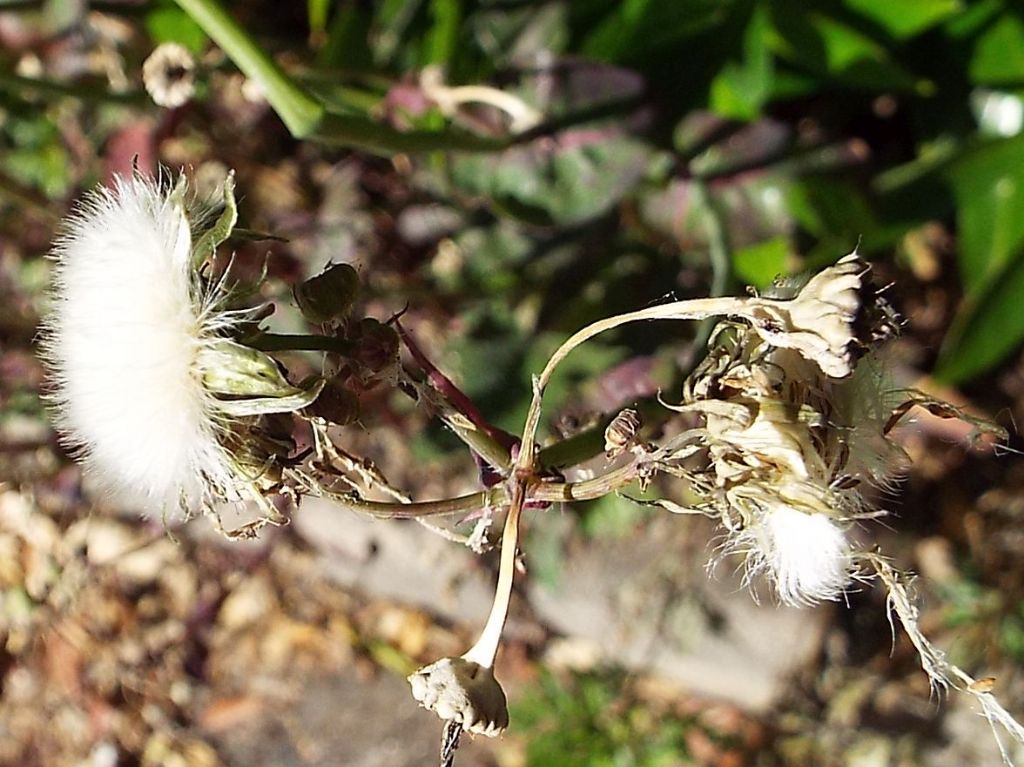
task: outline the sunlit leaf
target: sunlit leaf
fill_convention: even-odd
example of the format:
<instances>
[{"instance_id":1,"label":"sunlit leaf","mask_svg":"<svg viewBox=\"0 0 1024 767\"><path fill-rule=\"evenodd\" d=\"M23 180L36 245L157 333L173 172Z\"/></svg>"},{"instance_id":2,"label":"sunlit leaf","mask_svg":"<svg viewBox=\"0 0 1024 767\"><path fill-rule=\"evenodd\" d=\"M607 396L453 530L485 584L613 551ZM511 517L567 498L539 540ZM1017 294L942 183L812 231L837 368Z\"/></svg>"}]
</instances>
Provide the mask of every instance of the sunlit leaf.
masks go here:
<instances>
[{"instance_id":1,"label":"sunlit leaf","mask_svg":"<svg viewBox=\"0 0 1024 767\"><path fill-rule=\"evenodd\" d=\"M732 254L732 265L735 276L743 284L761 288L771 284L776 277L787 275L790 256L790 245L786 237L777 237L747 247L735 250Z\"/></svg>"},{"instance_id":2,"label":"sunlit leaf","mask_svg":"<svg viewBox=\"0 0 1024 767\"><path fill-rule=\"evenodd\" d=\"M208 38L198 24L187 14L177 6L159 4L145 15L145 26L148 33L155 44L167 42L175 42L180 44L196 55L202 53L207 44Z\"/></svg>"},{"instance_id":3,"label":"sunlit leaf","mask_svg":"<svg viewBox=\"0 0 1024 767\"><path fill-rule=\"evenodd\" d=\"M970 151L951 164L946 174L956 200L960 271L967 293L974 293L1004 267L1024 243L1024 138L1017 137L984 144Z\"/></svg>"},{"instance_id":4,"label":"sunlit leaf","mask_svg":"<svg viewBox=\"0 0 1024 767\"><path fill-rule=\"evenodd\" d=\"M960 273L965 290L965 298L946 340L939 362L937 375L948 381L960 381L985 370L1006 356L1024 338L1024 312L1020 311L1020 298L1024 293L1024 260L1020 257L1024 244L1024 136L984 143L969 151L950 165L945 174L956 199Z\"/></svg>"},{"instance_id":5,"label":"sunlit leaf","mask_svg":"<svg viewBox=\"0 0 1024 767\"><path fill-rule=\"evenodd\" d=\"M961 0L845 0L846 6L869 19L886 30L893 37L903 39L915 36L963 10L964 4Z\"/></svg>"},{"instance_id":6,"label":"sunlit leaf","mask_svg":"<svg viewBox=\"0 0 1024 767\"><path fill-rule=\"evenodd\" d=\"M991 281L991 290L966 299L958 319L942 352L935 374L938 379L950 383L963 381L983 372L999 362L1019 346L1024 338L1024 313L1021 309L1022 296L1024 296L1024 259L1018 256L1012 264Z\"/></svg>"},{"instance_id":7,"label":"sunlit leaf","mask_svg":"<svg viewBox=\"0 0 1024 767\"><path fill-rule=\"evenodd\" d=\"M993 85L1011 84L1024 82L1024 19L1014 13L1006 13L993 24L987 28L977 41L969 68L970 77L974 83Z\"/></svg>"},{"instance_id":8,"label":"sunlit leaf","mask_svg":"<svg viewBox=\"0 0 1024 767\"><path fill-rule=\"evenodd\" d=\"M927 86L894 59L884 46L857 29L819 11L806 11L800 3L780 2L772 5L772 48L778 55L817 74L827 76L849 86L886 92L926 90Z\"/></svg>"},{"instance_id":9,"label":"sunlit leaf","mask_svg":"<svg viewBox=\"0 0 1024 767\"><path fill-rule=\"evenodd\" d=\"M749 121L759 116L762 106L771 94L773 70L772 57L767 44L769 23L767 11L764 6L757 6L751 16L743 37L740 59L728 61L712 82L710 93L710 106L715 112L724 117Z\"/></svg>"}]
</instances>

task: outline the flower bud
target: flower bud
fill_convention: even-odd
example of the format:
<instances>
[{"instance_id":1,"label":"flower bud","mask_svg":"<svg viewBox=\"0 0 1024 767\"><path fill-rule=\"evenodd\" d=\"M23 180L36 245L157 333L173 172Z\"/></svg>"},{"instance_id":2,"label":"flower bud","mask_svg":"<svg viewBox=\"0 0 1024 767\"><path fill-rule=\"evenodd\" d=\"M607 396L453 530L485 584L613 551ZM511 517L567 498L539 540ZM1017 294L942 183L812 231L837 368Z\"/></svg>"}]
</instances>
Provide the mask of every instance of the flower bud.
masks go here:
<instances>
[{"instance_id":1,"label":"flower bud","mask_svg":"<svg viewBox=\"0 0 1024 767\"><path fill-rule=\"evenodd\" d=\"M205 344L199 353L197 361L205 390L216 396L218 409L233 415L252 415L279 412L290 412L309 405L316 399L324 383L318 382L308 389L301 389L290 384L281 373L275 361L267 354L227 339L216 339Z\"/></svg>"},{"instance_id":2,"label":"flower bud","mask_svg":"<svg viewBox=\"0 0 1024 767\"><path fill-rule=\"evenodd\" d=\"M304 317L310 322L320 324L345 317L349 313L359 294L359 277L355 269L348 264L336 264L328 267L324 272L297 285L294 290L294 297Z\"/></svg>"}]
</instances>

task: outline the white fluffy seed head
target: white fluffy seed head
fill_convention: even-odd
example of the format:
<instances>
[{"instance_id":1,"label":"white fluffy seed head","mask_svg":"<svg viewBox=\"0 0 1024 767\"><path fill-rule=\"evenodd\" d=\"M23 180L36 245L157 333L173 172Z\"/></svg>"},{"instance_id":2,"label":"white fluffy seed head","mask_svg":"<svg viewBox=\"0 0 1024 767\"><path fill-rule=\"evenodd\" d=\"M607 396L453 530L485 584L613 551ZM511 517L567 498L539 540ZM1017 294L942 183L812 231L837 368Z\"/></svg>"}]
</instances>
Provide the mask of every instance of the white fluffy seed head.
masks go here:
<instances>
[{"instance_id":1,"label":"white fluffy seed head","mask_svg":"<svg viewBox=\"0 0 1024 767\"><path fill-rule=\"evenodd\" d=\"M218 297L205 295L192 261L192 237L183 195L139 176L117 180L113 189L101 189L87 197L67 222L51 253L56 261L52 312L43 324L41 353L50 371L56 424L65 443L72 448L101 486L122 500L167 513L182 507L192 511L212 497L236 497L231 458L219 439L223 424L212 395L204 389L197 360L203 347L218 338L226 320L215 312Z\"/></svg>"},{"instance_id":2,"label":"white fluffy seed head","mask_svg":"<svg viewBox=\"0 0 1024 767\"><path fill-rule=\"evenodd\" d=\"M750 581L763 573L770 580L781 603L794 606L802 606L840 598L851 579L854 565L852 551L843 529L826 514L808 513L783 505L774 505L762 512L757 520L743 529L728 545L728 551L742 552L745 556L746 580Z\"/></svg>"}]
</instances>

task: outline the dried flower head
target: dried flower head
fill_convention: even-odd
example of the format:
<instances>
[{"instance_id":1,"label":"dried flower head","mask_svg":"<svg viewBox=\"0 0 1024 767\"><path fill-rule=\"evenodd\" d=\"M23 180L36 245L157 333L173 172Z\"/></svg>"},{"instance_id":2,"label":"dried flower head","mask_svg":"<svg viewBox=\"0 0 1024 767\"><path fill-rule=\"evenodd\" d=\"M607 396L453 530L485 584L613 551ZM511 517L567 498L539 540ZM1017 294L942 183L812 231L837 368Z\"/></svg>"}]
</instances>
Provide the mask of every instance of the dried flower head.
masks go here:
<instances>
[{"instance_id":1,"label":"dried flower head","mask_svg":"<svg viewBox=\"0 0 1024 767\"><path fill-rule=\"evenodd\" d=\"M408 678L414 698L424 707L435 712L442 720L458 722L466 731L491 737L496 736L508 726L509 716L505 694L495 677L492 669L463 658L446 657L417 671Z\"/></svg>"},{"instance_id":2,"label":"dried flower head","mask_svg":"<svg viewBox=\"0 0 1024 767\"><path fill-rule=\"evenodd\" d=\"M225 183L225 205L221 216L213 222L209 205L191 199L183 180L173 187L136 176L90 194L67 221L51 252L56 261L52 310L43 325L40 350L50 372L55 421L63 439L102 487L124 500L158 512L195 511L219 500L238 500L253 494L253 479L261 471L243 458L254 451L236 449L242 436L259 427L251 416L294 409L310 402L307 393L289 386L270 357L232 341L230 335L249 313L226 310L224 280L211 282L200 275L199 264L228 235L235 220L231 179Z\"/></svg>"},{"instance_id":3,"label":"dried flower head","mask_svg":"<svg viewBox=\"0 0 1024 767\"><path fill-rule=\"evenodd\" d=\"M168 42L160 45L149 55L143 65L143 83L146 90L157 105L170 108L182 106L192 98L195 90L195 73L196 63L191 53L179 43Z\"/></svg>"},{"instance_id":4,"label":"dried flower head","mask_svg":"<svg viewBox=\"0 0 1024 767\"><path fill-rule=\"evenodd\" d=\"M903 451L887 439L886 420L898 395L888 393L872 357L864 355L895 326L895 315L881 304L866 280L869 269L854 253L814 277L789 297L759 299L744 321L723 323L708 357L688 380L680 409L702 414L704 427L688 433L706 452L707 464L693 479L713 499L707 510L721 517L728 532L722 552L743 554L747 581L765 574L782 604L801 605L840 598L857 571L856 554L845 533L854 520L872 514L862 495L864 484L884 485L905 465ZM692 454L692 445L673 445L664 454L675 458Z\"/></svg>"}]
</instances>

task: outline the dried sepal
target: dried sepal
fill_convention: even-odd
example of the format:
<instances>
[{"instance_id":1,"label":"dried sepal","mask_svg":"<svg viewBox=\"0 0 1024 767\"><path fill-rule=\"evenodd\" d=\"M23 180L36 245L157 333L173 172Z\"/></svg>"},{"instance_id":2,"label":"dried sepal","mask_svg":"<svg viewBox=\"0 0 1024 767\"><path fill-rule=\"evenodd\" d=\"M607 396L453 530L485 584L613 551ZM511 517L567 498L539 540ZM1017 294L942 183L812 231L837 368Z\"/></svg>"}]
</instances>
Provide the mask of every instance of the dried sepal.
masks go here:
<instances>
[{"instance_id":1,"label":"dried sepal","mask_svg":"<svg viewBox=\"0 0 1024 767\"><path fill-rule=\"evenodd\" d=\"M770 344L778 348L794 349L807 359L816 363L827 376L834 378L844 378L852 373L854 363L855 321L862 306L861 295L868 266L854 253L841 258L835 265L815 274L791 300L766 300L755 313L752 328Z\"/></svg>"},{"instance_id":2,"label":"dried sepal","mask_svg":"<svg viewBox=\"0 0 1024 767\"><path fill-rule=\"evenodd\" d=\"M423 707L435 712L441 720L458 722L466 731L494 738L508 726L509 717L506 697L491 668L462 658L446 657L420 669L408 677L413 696Z\"/></svg>"},{"instance_id":3,"label":"dried sepal","mask_svg":"<svg viewBox=\"0 0 1024 767\"><path fill-rule=\"evenodd\" d=\"M893 567L887 559L874 552L866 552L859 557L871 570L865 577L873 575L881 581L887 592L888 617L894 633L893 613L898 617L906 635L917 651L921 666L928 677L934 692L941 693L952 687L973 697L992 729L1004 766L1013 767L1014 762L999 733L1000 728L1019 744L1024 745L1024 727L1009 713L992 693L992 687L985 678L976 679L958 666L948 661L943 651L933 645L923 633L919 625L919 611L910 593L910 577Z\"/></svg>"},{"instance_id":4,"label":"dried sepal","mask_svg":"<svg viewBox=\"0 0 1024 767\"><path fill-rule=\"evenodd\" d=\"M610 459L622 454L636 442L642 423L642 419L638 411L632 408L625 408L618 413L607 426L604 433L604 445L606 457Z\"/></svg>"}]
</instances>

